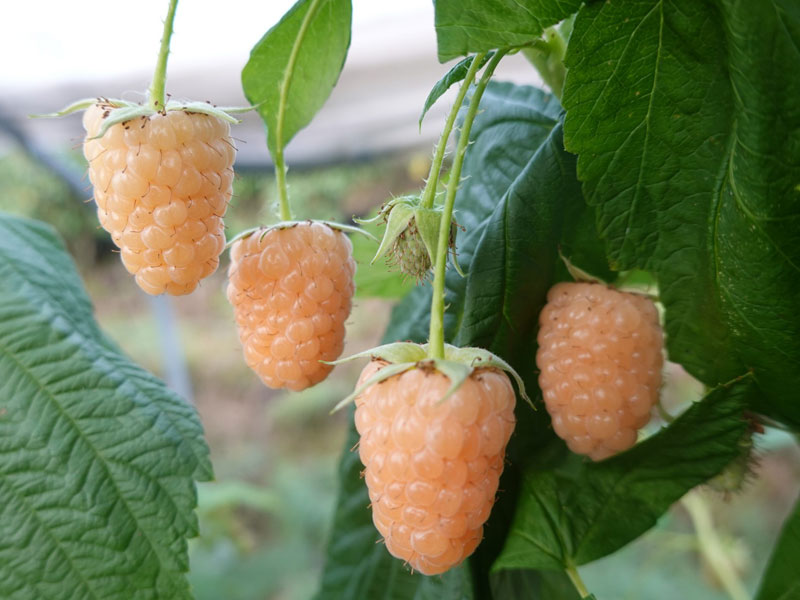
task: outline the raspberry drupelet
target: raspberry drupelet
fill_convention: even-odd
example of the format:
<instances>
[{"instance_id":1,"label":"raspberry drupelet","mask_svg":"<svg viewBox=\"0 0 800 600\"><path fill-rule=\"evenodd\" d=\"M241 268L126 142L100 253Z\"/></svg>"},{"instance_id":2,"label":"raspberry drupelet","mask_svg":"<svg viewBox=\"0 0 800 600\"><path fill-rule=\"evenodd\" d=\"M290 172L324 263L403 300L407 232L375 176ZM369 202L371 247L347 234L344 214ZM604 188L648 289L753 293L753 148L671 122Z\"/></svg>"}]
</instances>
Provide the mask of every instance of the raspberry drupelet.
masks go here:
<instances>
[{"instance_id":1,"label":"raspberry drupelet","mask_svg":"<svg viewBox=\"0 0 800 600\"><path fill-rule=\"evenodd\" d=\"M415 570L427 575L439 574L459 564L473 552L482 539L483 526L491 511L504 465L505 449L515 425L515 394L506 373L494 368L477 368L450 397L441 400L450 386L450 378L433 369L414 368L369 387L356 398L355 424L360 436L358 449L371 502L373 521L391 554L405 561ZM388 363L375 359L362 371L357 388Z\"/></svg>"},{"instance_id":2,"label":"raspberry drupelet","mask_svg":"<svg viewBox=\"0 0 800 600\"><path fill-rule=\"evenodd\" d=\"M663 360L662 351L663 338L657 310L653 302L645 296L623 292L595 283L559 283L549 290L547 304L541 312L538 339L537 365L540 371L539 383L555 432L566 441L571 451L599 460L630 448L637 441L637 430L648 423L652 407L658 400Z\"/></svg>"},{"instance_id":3,"label":"raspberry drupelet","mask_svg":"<svg viewBox=\"0 0 800 600\"><path fill-rule=\"evenodd\" d=\"M88 134L84 143L84 154L89 163L88 173L93 186L99 221L120 249L123 264L144 291L154 295L165 293L179 295L191 293L201 280L216 271L225 243L223 218L231 197L235 149L227 122L214 116L177 110L140 117L110 126L101 138L95 138L110 107L99 103L87 108L82 121Z\"/></svg>"},{"instance_id":4,"label":"raspberry drupelet","mask_svg":"<svg viewBox=\"0 0 800 600\"><path fill-rule=\"evenodd\" d=\"M352 256L352 244L345 234L323 223L305 222L286 227L258 231L247 237L236 241L232 246L227 297L233 307L246 362L268 387L299 391L322 381L333 367L322 362L336 360L343 350L346 320L350 313L354 287L353 278L356 266Z\"/></svg>"}]
</instances>

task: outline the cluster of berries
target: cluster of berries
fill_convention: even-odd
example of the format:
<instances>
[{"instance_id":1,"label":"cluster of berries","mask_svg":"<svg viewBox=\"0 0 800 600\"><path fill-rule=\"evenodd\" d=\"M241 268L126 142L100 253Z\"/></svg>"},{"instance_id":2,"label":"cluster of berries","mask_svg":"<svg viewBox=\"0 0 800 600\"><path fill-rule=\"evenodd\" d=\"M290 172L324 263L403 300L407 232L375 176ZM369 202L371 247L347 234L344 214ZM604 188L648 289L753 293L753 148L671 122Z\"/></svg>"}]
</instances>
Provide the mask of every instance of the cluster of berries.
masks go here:
<instances>
[{"instance_id":1,"label":"cluster of berries","mask_svg":"<svg viewBox=\"0 0 800 600\"><path fill-rule=\"evenodd\" d=\"M216 271L225 245L224 216L231 197L235 151L228 122L216 116L174 109L102 127L115 106L100 100L85 111L83 121L87 133L84 150L100 223L119 248L124 267L135 276L136 282L147 294L190 294L202 279ZM350 240L342 232L320 223L308 222L265 230L235 241L231 250L228 297L233 307L247 363L269 387L302 390L324 379L333 367L322 362L337 359L343 348L345 322L350 312L355 267Z\"/></svg>"},{"instance_id":2,"label":"cluster of berries","mask_svg":"<svg viewBox=\"0 0 800 600\"><path fill-rule=\"evenodd\" d=\"M504 368L469 366L469 374L456 385L434 362L423 361L396 373L389 361L377 357L366 366L359 379L355 417L374 523L391 553L426 575L441 573L465 560L479 544L497 492L506 449L515 424L515 393ZM227 122L212 115L175 110L115 123L98 136L109 108L100 101L86 111L83 121L88 134L84 146L100 221L120 249L123 263L146 293L187 294L216 269L225 244L223 219L231 194L235 151ZM650 299L590 283L561 283L552 288L540 317L538 362L540 387L556 433L577 453L599 460L631 447L658 397L662 362L662 337L657 311ZM302 390L325 379L342 350L354 290L352 246L344 232L325 223L308 221L260 229L232 243L227 294L234 311L247 364L268 387ZM415 218L405 215L392 240L394 260L419 279L430 269L430 256L415 227Z\"/></svg>"}]
</instances>

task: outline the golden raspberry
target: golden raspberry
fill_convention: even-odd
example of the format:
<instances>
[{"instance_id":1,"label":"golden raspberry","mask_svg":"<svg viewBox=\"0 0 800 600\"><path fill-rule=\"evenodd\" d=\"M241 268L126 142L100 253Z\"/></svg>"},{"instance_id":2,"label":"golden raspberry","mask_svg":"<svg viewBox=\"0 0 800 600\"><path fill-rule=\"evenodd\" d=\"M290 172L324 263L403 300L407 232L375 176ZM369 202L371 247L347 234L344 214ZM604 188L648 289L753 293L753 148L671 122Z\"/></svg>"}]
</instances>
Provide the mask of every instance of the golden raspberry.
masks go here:
<instances>
[{"instance_id":1,"label":"golden raspberry","mask_svg":"<svg viewBox=\"0 0 800 600\"><path fill-rule=\"evenodd\" d=\"M538 339L537 365L540 370L539 383L555 432L566 441L572 451L599 460L629 448L637 441L637 430L649 422L651 409L658 399L661 377L663 339L657 311L652 301L644 296L622 292L600 284L586 283L559 283L549 290L547 304L541 312Z\"/></svg>"},{"instance_id":2,"label":"golden raspberry","mask_svg":"<svg viewBox=\"0 0 800 600\"><path fill-rule=\"evenodd\" d=\"M277 228L255 233L234 243L232 247L227 296L233 307L246 362L268 387L299 391L322 381L333 367L319 361L334 361L343 351L346 320L350 313L355 269L351 242L345 234L322 223L307 222L284 228Z\"/></svg>"},{"instance_id":3,"label":"golden raspberry","mask_svg":"<svg viewBox=\"0 0 800 600\"><path fill-rule=\"evenodd\" d=\"M491 512L504 464L505 449L515 425L515 394L506 373L492 368L477 368L449 398L441 401L451 381L436 370L414 368L373 385L356 398L355 424L360 435L359 450L371 502L373 521L391 554L406 561L412 568L426 575L439 574L459 564L473 552L482 539L483 526ZM387 363L376 359L365 367L359 380L359 386Z\"/></svg>"},{"instance_id":4,"label":"golden raspberry","mask_svg":"<svg viewBox=\"0 0 800 600\"><path fill-rule=\"evenodd\" d=\"M227 122L209 115L176 111L139 118L111 126L100 139L92 139L99 131L108 106L97 104L85 111L83 122L88 135L84 143L84 154L89 163L89 177L93 185L99 221L120 249L123 264L135 277L137 283L146 293L179 295L191 293L200 281L215 271L225 244L223 217L231 196L235 151Z\"/></svg>"}]
</instances>

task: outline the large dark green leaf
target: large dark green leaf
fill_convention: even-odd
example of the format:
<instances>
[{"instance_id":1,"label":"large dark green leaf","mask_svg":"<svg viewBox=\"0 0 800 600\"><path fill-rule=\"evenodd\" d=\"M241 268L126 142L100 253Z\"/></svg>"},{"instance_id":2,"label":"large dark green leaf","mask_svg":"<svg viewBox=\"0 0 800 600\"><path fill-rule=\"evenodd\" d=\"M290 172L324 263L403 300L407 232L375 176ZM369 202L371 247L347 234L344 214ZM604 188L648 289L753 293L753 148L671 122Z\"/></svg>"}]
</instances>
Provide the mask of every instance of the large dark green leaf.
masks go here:
<instances>
[{"instance_id":1,"label":"large dark green leaf","mask_svg":"<svg viewBox=\"0 0 800 600\"><path fill-rule=\"evenodd\" d=\"M437 34L439 61L444 62L453 58L475 52L483 52L501 47L523 45L540 37L545 28L555 24L577 11L581 4L581 0L435 0L435 23Z\"/></svg>"},{"instance_id":2,"label":"large dark green leaf","mask_svg":"<svg viewBox=\"0 0 800 600\"><path fill-rule=\"evenodd\" d=\"M695 486L718 473L738 455L738 443L748 427L742 415L756 388L750 376L715 389L668 427L626 452L599 463L572 464L562 472L532 468L526 472L514 522L503 551L494 566L495 570L524 568L563 569L570 564L583 564L611 553L648 530L670 505Z\"/></svg>"},{"instance_id":3,"label":"large dark green leaf","mask_svg":"<svg viewBox=\"0 0 800 600\"><path fill-rule=\"evenodd\" d=\"M566 574L562 572L523 570L503 570L491 574L491 591L493 600L580 600L580 596Z\"/></svg>"},{"instance_id":4,"label":"large dark green leaf","mask_svg":"<svg viewBox=\"0 0 800 600\"><path fill-rule=\"evenodd\" d=\"M350 42L352 9L351 0L298 0L279 22L266 33L253 48L248 62L242 72L242 83L245 96L257 109L267 127L267 141L271 154L275 156L278 145L285 146L295 134L308 124L327 99L336 83L344 63ZM282 140L275 139L279 125L282 129ZM287 100L281 104L282 93ZM293 51L296 55L292 65Z\"/></svg>"},{"instance_id":5,"label":"large dark green leaf","mask_svg":"<svg viewBox=\"0 0 800 600\"><path fill-rule=\"evenodd\" d=\"M579 154L578 170L588 201L597 208L598 223L613 263L618 269L645 268L657 274L665 312L669 355L710 386L752 369L767 398L758 409L800 426L800 318L794 304L800 293L800 190L797 186L797 166L800 162L800 64L800 4L786 0L752 3L739 0L624 0L586 4L577 16L567 55L568 74L563 99L566 110L565 139L568 149Z\"/></svg>"},{"instance_id":6,"label":"large dark green leaf","mask_svg":"<svg viewBox=\"0 0 800 600\"><path fill-rule=\"evenodd\" d=\"M192 598L184 574L188 569L186 538L197 535L195 480L211 478L211 465L196 411L152 376L129 362L99 330L75 268L52 229L36 222L0 215L0 474L0 597L11 600L79 598L96 599Z\"/></svg>"},{"instance_id":7,"label":"large dark green leaf","mask_svg":"<svg viewBox=\"0 0 800 600\"><path fill-rule=\"evenodd\" d=\"M795 600L800 597L800 581L797 570L797 561L800 554L800 500L798 500L785 522L779 539L772 553L769 564L762 579L756 600L769 600L773 599L786 600Z\"/></svg>"}]
</instances>

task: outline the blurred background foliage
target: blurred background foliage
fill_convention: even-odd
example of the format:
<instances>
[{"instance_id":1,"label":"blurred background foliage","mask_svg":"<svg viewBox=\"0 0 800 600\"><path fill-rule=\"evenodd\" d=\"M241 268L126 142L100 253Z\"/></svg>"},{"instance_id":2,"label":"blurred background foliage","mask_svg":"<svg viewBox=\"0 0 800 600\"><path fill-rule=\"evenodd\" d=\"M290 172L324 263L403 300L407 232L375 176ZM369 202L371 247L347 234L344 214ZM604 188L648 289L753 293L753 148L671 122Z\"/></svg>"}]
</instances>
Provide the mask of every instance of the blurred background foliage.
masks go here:
<instances>
[{"instance_id":1,"label":"blurred background foliage","mask_svg":"<svg viewBox=\"0 0 800 600\"><path fill-rule=\"evenodd\" d=\"M217 481L199 486L200 538L191 541L191 581L198 600L305 600L316 590L337 490L337 461L347 430L346 411L330 416L330 408L353 388L361 363L338 366L325 384L297 394L266 389L244 363L225 292L226 254L219 270L193 295L171 299L195 397L212 453ZM139 291L118 260L106 233L97 225L87 179L85 197L77 197L63 181L20 151L14 150L0 156L0 210L44 220L57 227L78 263L102 326L134 360L159 376L164 376L159 332L147 297ZM772 429L757 438L757 462L741 493L724 493L705 488L698 492L709 507L718 540L749 589L753 590L800 482L800 453L788 434ZM695 524L683 504L677 503L649 533L615 554L581 568L586 583L600 599L679 598L693 600L728 598L699 555ZM371 215L388 198L416 190L428 167L427 154L406 153L358 163L290 171L289 180L295 213L347 222L351 217ZM352 237L358 265L358 294L348 326L346 355L376 345L388 321L392 303L413 286L381 261L369 267L376 245L360 236ZM273 176L259 171L245 171L236 177L233 203L226 220L229 237L244 229L269 221L276 195ZM668 412L677 413L702 392L701 387L679 367L671 366L663 401ZM78 151L68 152L58 157L81 173L85 167ZM648 283L632 273L630 284Z\"/></svg>"}]
</instances>

